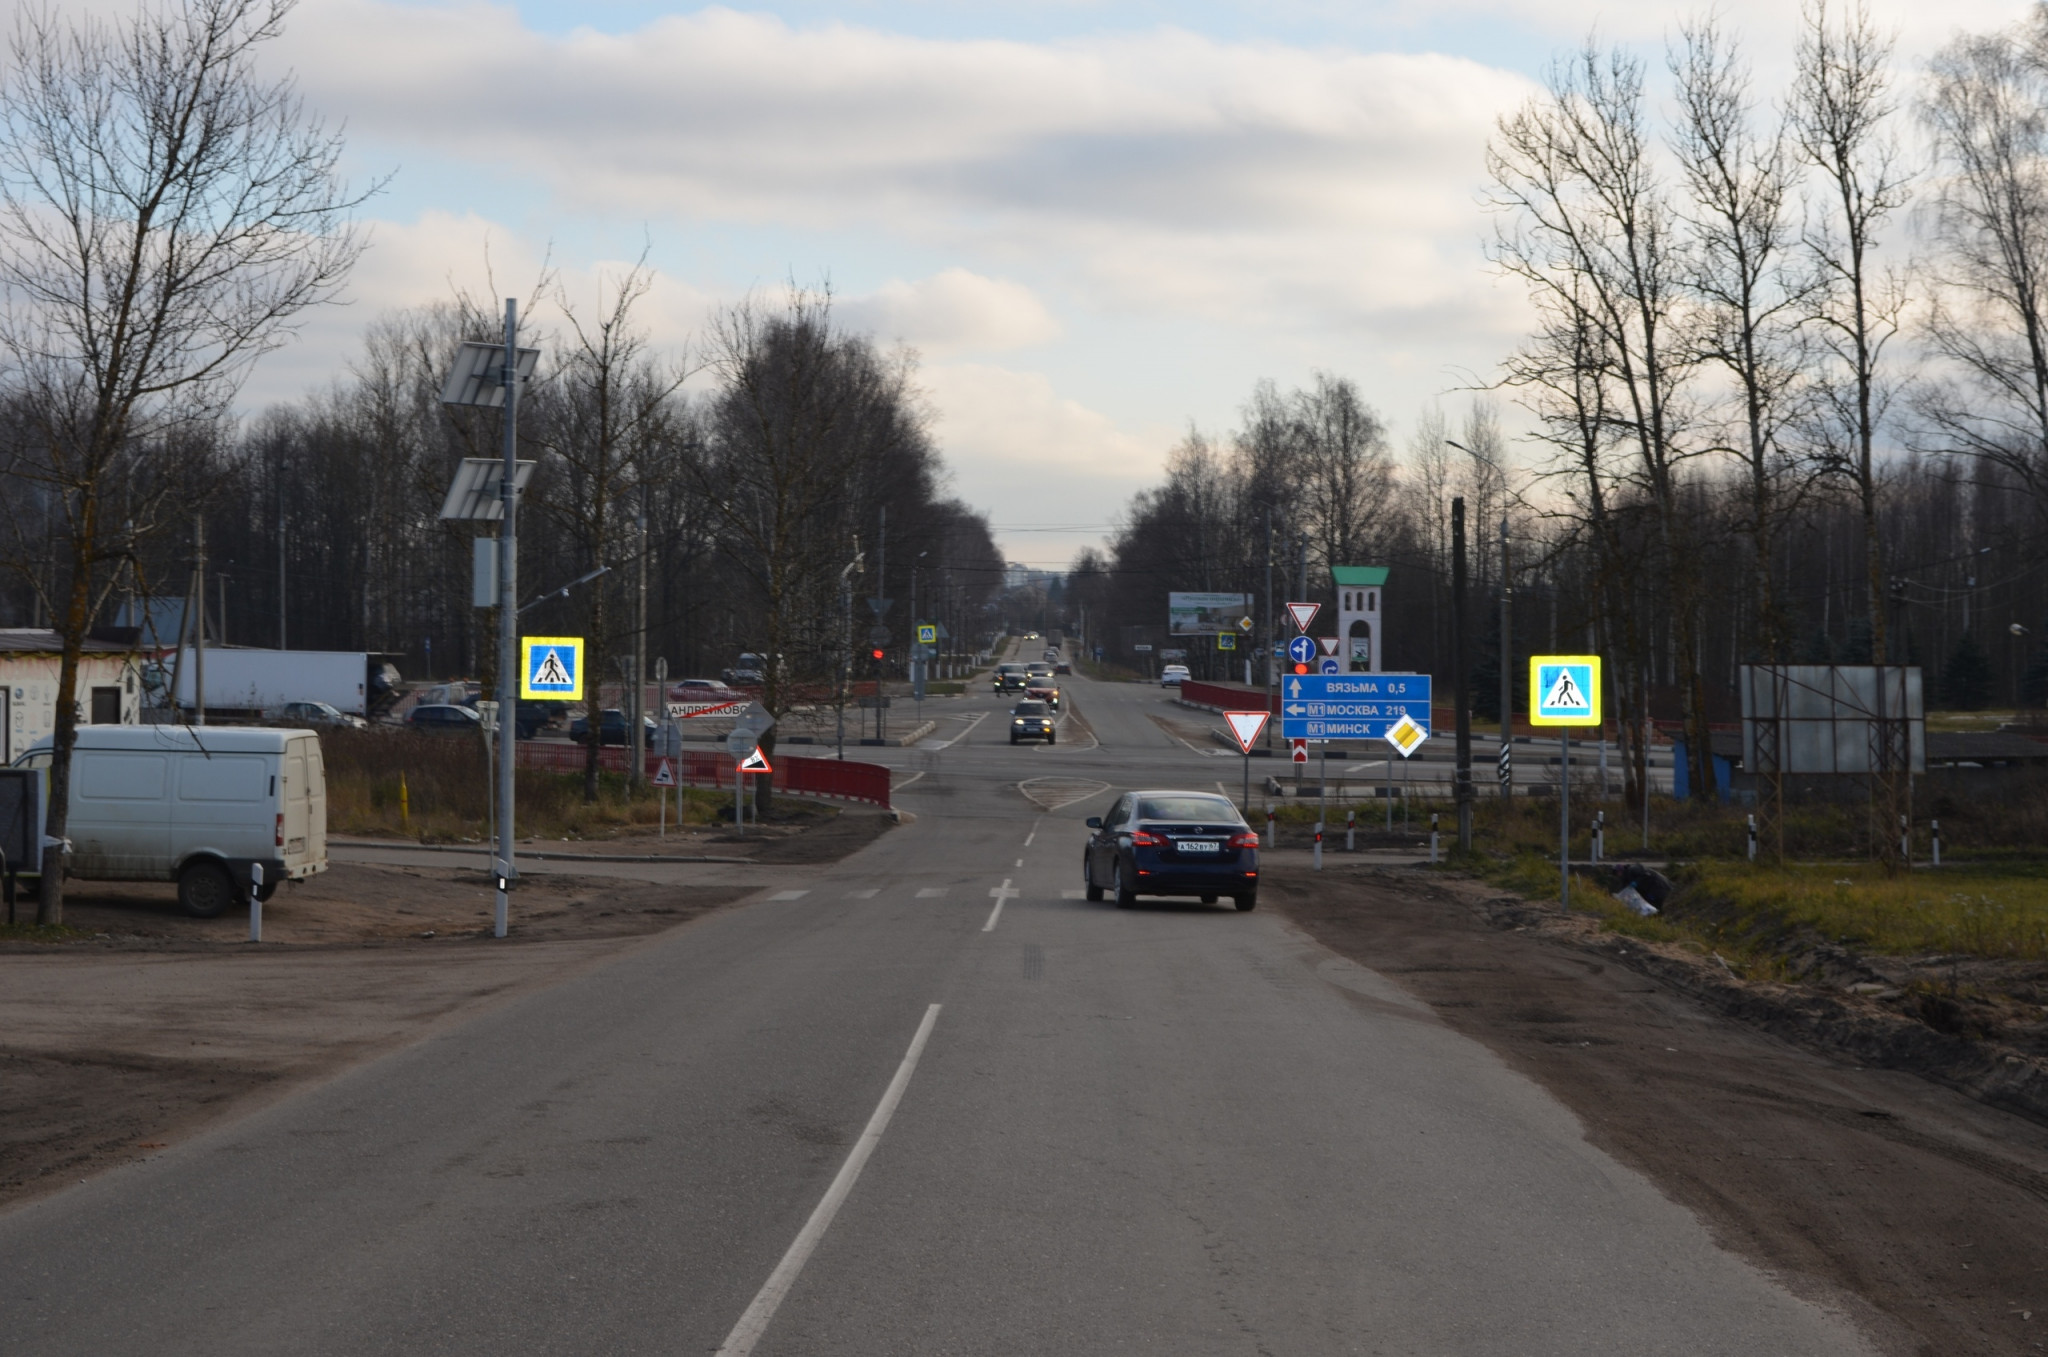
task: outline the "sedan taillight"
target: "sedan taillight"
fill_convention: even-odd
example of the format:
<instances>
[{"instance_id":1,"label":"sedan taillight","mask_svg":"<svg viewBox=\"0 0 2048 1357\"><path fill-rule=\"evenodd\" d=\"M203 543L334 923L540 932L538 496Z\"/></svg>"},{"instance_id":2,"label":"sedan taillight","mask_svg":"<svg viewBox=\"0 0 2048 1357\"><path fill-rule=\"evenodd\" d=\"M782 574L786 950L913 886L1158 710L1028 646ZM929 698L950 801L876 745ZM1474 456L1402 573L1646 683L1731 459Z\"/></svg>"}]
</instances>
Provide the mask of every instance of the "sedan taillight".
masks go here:
<instances>
[{"instance_id":1,"label":"sedan taillight","mask_svg":"<svg viewBox=\"0 0 2048 1357\"><path fill-rule=\"evenodd\" d=\"M1228 847L1235 849L1256 849L1259 845L1258 835L1254 832L1248 830L1233 835L1228 841Z\"/></svg>"},{"instance_id":2,"label":"sedan taillight","mask_svg":"<svg viewBox=\"0 0 2048 1357\"><path fill-rule=\"evenodd\" d=\"M1142 830L1134 830L1131 835L1131 843L1135 846L1164 846L1169 842L1165 836Z\"/></svg>"}]
</instances>

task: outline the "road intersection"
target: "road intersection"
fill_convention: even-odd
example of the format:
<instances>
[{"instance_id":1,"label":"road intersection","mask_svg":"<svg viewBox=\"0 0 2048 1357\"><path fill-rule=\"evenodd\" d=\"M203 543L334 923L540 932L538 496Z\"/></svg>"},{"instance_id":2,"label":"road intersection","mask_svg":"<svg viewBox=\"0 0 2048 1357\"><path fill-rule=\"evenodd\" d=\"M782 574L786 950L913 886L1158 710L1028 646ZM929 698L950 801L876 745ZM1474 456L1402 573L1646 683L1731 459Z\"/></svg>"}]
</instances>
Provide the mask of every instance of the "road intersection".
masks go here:
<instances>
[{"instance_id":1,"label":"road intersection","mask_svg":"<svg viewBox=\"0 0 2048 1357\"><path fill-rule=\"evenodd\" d=\"M1217 764L1156 724L1161 690L1074 678L1064 719L1093 738L1010 747L996 698L971 694L921 748L861 752L897 766L908 823L830 867L592 864L677 884L745 876L757 896L186 1143L0 1217L0 1347L21 1354L231 1353L989 1353L1848 1353L1866 1350L1855 1330L1714 1245L1700 1222L1587 1141L1569 1112L1386 978L1325 951L1269 912L1150 901L1128 912L1078 899L1082 819L1128 785L1214 785Z\"/></svg>"}]
</instances>

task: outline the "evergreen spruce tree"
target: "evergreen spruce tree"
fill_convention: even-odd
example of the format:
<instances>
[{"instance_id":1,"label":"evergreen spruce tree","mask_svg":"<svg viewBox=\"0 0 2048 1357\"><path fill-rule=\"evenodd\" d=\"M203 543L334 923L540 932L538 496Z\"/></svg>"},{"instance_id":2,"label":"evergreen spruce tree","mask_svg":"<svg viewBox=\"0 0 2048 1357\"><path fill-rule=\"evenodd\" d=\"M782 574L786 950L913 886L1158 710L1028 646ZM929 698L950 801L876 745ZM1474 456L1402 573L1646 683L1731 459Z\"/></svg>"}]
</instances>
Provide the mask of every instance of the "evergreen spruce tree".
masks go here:
<instances>
[{"instance_id":1,"label":"evergreen spruce tree","mask_svg":"<svg viewBox=\"0 0 2048 1357\"><path fill-rule=\"evenodd\" d=\"M1944 705L1953 710L1970 711L1981 710L1990 703L1994 677L1990 661L1971 633L1964 632L1943 671L1941 693Z\"/></svg>"}]
</instances>

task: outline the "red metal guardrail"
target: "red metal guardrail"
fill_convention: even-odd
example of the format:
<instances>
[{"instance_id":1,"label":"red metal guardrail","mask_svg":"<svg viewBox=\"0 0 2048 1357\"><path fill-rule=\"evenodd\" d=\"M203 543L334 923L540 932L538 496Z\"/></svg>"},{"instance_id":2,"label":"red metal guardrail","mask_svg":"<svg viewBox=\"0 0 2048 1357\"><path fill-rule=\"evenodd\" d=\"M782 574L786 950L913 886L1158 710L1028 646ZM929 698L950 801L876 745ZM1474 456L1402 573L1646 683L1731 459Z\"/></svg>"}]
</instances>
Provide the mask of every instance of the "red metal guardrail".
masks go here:
<instances>
[{"instance_id":1,"label":"red metal guardrail","mask_svg":"<svg viewBox=\"0 0 2048 1357\"><path fill-rule=\"evenodd\" d=\"M891 808L891 771L886 765L803 757L779 753L772 756L774 789L791 794L858 801ZM670 761L679 784L730 788L734 780L734 759L726 753L705 750L686 750ZM550 741L518 741L518 766L564 772L580 772L585 766L586 752L584 746ZM608 772L625 772L629 753L624 747L608 746L599 749L599 766ZM646 772L652 777L661 759L651 753L646 760Z\"/></svg>"}]
</instances>

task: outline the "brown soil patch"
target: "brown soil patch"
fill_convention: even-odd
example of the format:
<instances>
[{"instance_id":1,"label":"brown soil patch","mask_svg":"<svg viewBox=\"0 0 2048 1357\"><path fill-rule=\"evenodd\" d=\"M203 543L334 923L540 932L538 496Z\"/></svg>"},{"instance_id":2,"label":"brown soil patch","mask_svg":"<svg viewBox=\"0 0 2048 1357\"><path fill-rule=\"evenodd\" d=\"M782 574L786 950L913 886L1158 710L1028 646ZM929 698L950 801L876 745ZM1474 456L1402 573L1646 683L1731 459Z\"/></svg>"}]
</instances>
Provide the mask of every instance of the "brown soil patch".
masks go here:
<instances>
[{"instance_id":1,"label":"brown soil patch","mask_svg":"<svg viewBox=\"0 0 2048 1357\"><path fill-rule=\"evenodd\" d=\"M274 897L265 909L264 944L248 945L246 913L199 921L178 911L174 886L80 883L66 901L73 945L0 944L0 1210L149 1152L352 1064L408 1043L485 1005L551 985L630 946L635 938L675 926L748 894L750 888L686 886L552 875L527 876L513 899L511 945L488 938L494 899L472 868L344 865Z\"/></svg>"},{"instance_id":2,"label":"brown soil patch","mask_svg":"<svg viewBox=\"0 0 2048 1357\"><path fill-rule=\"evenodd\" d=\"M1914 1354L2033 1353L2048 1347L2048 1129L1918 1078L1788 1043L1707 1009L1667 977L1667 960L1582 918L1566 920L1481 885L1419 871L1339 864L1317 876L1289 864L1267 870L1262 894L1318 941L1400 983L1435 1008L1447 1024L1485 1044L1574 1110L1593 1142L1641 1171L1707 1222L1719 1240L1818 1300L1842 1305L1889 1351Z\"/></svg>"},{"instance_id":3,"label":"brown soil patch","mask_svg":"<svg viewBox=\"0 0 2048 1357\"><path fill-rule=\"evenodd\" d=\"M494 895L491 883L472 866L427 862L415 867L342 863L298 885L281 887L263 909L263 947L437 941L486 935L492 926ZM594 877L536 874L524 876L512 896L510 937L519 941L624 936L665 928L746 893L744 888L688 888ZM173 884L74 881L66 891L65 920L78 944L133 949L182 949L248 945L248 911L236 908L215 919L194 919L181 911ZM49 951L48 943L0 943L0 954Z\"/></svg>"}]
</instances>

